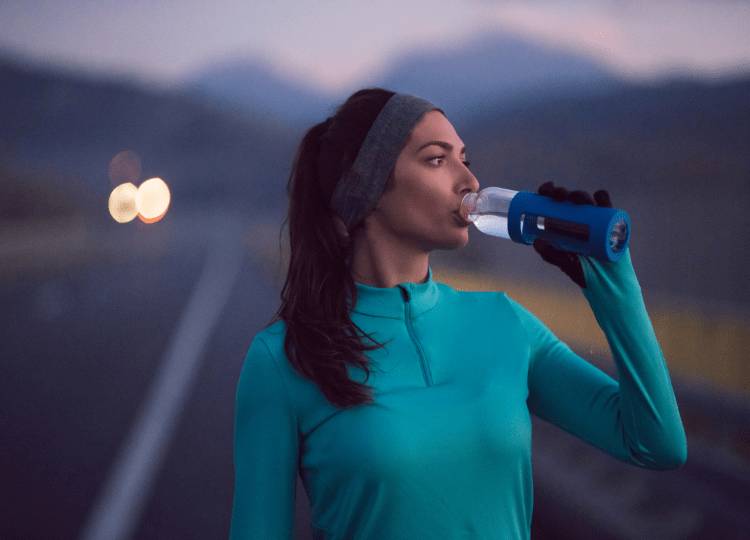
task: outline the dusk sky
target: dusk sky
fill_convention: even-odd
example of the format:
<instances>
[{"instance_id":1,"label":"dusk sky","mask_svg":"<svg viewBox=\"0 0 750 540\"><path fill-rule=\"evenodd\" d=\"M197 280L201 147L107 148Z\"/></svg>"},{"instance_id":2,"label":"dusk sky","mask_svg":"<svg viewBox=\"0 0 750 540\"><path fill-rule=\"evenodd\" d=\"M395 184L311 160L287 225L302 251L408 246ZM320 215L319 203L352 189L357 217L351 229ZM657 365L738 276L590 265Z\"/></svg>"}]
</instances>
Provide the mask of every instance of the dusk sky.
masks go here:
<instances>
[{"instance_id":1,"label":"dusk sky","mask_svg":"<svg viewBox=\"0 0 750 540\"><path fill-rule=\"evenodd\" d=\"M52 0L0 1L0 54L19 53L25 57L92 71L115 72L166 86L209 64L232 56L264 60L280 74L332 92L354 85L366 74L378 71L400 53L416 48L448 48L477 32L494 28L591 55L626 77L646 78L665 74L669 70L719 76L738 71L750 72L750 2L726 0L592 1L531 0L519 1L477 0L438 2L434 0L326 1L309 2L281 0L265 1L129 0Z\"/></svg>"}]
</instances>

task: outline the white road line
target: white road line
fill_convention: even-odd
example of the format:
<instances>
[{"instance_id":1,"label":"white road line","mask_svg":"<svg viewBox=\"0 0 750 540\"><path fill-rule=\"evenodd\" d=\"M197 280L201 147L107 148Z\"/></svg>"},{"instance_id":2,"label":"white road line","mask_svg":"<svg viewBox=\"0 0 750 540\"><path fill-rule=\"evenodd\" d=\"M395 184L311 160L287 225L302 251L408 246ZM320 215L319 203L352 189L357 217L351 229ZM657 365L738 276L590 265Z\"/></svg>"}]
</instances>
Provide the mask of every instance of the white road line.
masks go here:
<instances>
[{"instance_id":1,"label":"white road line","mask_svg":"<svg viewBox=\"0 0 750 540\"><path fill-rule=\"evenodd\" d=\"M124 540L130 538L140 516L175 429L199 366L207 342L229 296L240 270L243 256L239 223L230 220L215 229L215 238L198 282L180 319L157 374L130 433L119 454L99 498L95 503L80 536L81 540Z\"/></svg>"}]
</instances>

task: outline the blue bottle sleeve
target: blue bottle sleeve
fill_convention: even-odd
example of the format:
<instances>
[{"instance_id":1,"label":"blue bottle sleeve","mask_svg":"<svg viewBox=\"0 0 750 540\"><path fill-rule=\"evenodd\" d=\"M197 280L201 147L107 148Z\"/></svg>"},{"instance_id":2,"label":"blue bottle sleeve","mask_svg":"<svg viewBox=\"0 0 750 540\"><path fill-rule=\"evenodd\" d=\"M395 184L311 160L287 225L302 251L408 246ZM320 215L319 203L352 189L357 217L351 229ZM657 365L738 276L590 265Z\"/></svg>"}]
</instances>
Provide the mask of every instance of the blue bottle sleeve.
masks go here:
<instances>
[{"instance_id":1,"label":"blue bottle sleeve","mask_svg":"<svg viewBox=\"0 0 750 540\"><path fill-rule=\"evenodd\" d=\"M532 244L537 237L550 241L558 248L594 257L604 261L616 261L622 256L628 245L632 231L630 218L627 212L620 209L573 203L569 201L556 201L546 196L523 191L516 194L511 201L508 212L508 232L511 239L517 243ZM614 249L610 241L614 228L620 226L620 221L625 223L624 239L618 249ZM539 217L545 218L545 228L539 228Z\"/></svg>"}]
</instances>

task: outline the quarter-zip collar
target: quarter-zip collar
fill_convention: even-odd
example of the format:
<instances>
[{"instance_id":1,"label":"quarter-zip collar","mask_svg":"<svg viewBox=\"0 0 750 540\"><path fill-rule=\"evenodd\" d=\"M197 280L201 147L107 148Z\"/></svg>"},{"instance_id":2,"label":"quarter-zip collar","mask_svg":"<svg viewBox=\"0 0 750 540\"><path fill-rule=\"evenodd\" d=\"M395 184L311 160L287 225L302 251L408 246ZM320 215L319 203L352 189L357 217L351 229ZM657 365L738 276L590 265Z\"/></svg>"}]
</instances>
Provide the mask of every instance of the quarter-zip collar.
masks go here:
<instances>
[{"instance_id":1,"label":"quarter-zip collar","mask_svg":"<svg viewBox=\"0 0 750 540\"><path fill-rule=\"evenodd\" d=\"M417 283L411 282L402 282L393 287L383 288L368 285L354 280L357 288L357 301L353 312L374 316L399 319L404 319L406 314L405 303L410 303L408 314L413 318L433 308L439 300L439 288L433 277L431 266L429 265L426 279L422 282Z\"/></svg>"}]
</instances>

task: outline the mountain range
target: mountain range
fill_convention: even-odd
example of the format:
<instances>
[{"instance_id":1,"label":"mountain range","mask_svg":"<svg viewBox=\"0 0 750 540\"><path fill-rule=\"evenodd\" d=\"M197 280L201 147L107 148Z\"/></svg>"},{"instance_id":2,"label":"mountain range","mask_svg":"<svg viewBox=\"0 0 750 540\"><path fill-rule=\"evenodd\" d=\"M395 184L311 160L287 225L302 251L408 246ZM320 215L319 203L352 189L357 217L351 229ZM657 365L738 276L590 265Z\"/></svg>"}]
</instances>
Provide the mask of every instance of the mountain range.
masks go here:
<instances>
[{"instance_id":1,"label":"mountain range","mask_svg":"<svg viewBox=\"0 0 750 540\"><path fill-rule=\"evenodd\" d=\"M441 106L456 125L467 124L472 116L483 114L485 110L567 94L583 95L606 91L621 84L619 78L598 62L581 54L537 43L514 34L496 31L482 31L462 42L441 46L422 47L404 52L390 60L382 72L372 74L353 87L334 93L322 91L278 75L270 60L237 58L218 60L184 79L180 85L186 92L258 114L262 111L290 125L301 126L312 124L333 113L333 104L344 101L348 95L360 88L375 86L424 97Z\"/></svg>"},{"instance_id":2,"label":"mountain range","mask_svg":"<svg viewBox=\"0 0 750 540\"><path fill-rule=\"evenodd\" d=\"M481 184L534 192L547 179L571 189L608 189L615 206L627 210L633 220L632 252L643 285L710 301L750 306L750 289L746 269L750 258L740 237L750 224L750 74L722 80L671 79L650 84L592 84L578 91L572 89L511 100L488 100L456 127L467 146L467 155ZM192 90L159 92L122 81L98 80L5 60L0 62L0 221L40 217L56 205L34 205L48 185L48 199L58 199L62 189L88 219L111 225L106 210L107 196L116 183L108 177L108 163L120 150L129 149L141 156L143 177L162 176L172 188L174 210L184 201L233 204L280 220L286 208L286 184L296 147L309 124L281 116L263 101L254 108L197 95ZM495 267L514 257L513 271L524 272L535 264L533 250L476 233L460 258ZM299 95L316 95L312 90L299 88Z\"/></svg>"}]
</instances>

